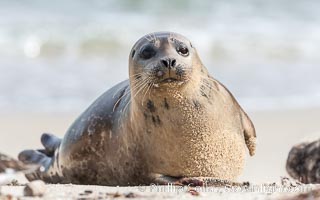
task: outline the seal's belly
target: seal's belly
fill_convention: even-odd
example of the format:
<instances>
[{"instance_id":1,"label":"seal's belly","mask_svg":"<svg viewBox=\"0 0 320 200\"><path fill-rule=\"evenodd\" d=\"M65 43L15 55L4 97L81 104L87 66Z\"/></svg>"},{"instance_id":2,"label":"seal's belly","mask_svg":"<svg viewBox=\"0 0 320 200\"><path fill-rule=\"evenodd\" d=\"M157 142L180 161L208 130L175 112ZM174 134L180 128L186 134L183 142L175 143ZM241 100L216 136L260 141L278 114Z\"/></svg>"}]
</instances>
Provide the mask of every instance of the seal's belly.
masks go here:
<instances>
[{"instance_id":1,"label":"seal's belly","mask_svg":"<svg viewBox=\"0 0 320 200\"><path fill-rule=\"evenodd\" d=\"M174 98L168 98L163 101L161 97L152 100L152 110L145 108L145 124L142 124L145 131L142 138L144 140L146 161L150 172L171 176L179 177L183 176L188 177L212 177L222 179L235 180L241 173L244 166L245 154L245 143L239 110L232 101L225 99L218 95L209 99L200 95L195 91L193 94L181 95Z\"/></svg>"},{"instance_id":2,"label":"seal's belly","mask_svg":"<svg viewBox=\"0 0 320 200\"><path fill-rule=\"evenodd\" d=\"M160 142L161 145L154 145L150 155L154 158L150 164L152 172L171 176L181 177L179 176L200 177L198 176L207 177L214 177L216 178L232 180L241 174L244 165L245 153L245 145L242 138L236 133L225 132L216 134L214 133L205 133L199 137L189 138L185 140L175 138L172 141ZM212 138L208 137L210 134Z\"/></svg>"},{"instance_id":3,"label":"seal's belly","mask_svg":"<svg viewBox=\"0 0 320 200\"><path fill-rule=\"evenodd\" d=\"M176 121L171 117L161 117L163 125L155 126L148 131L146 139L148 160L153 161L148 163L151 172L178 177L184 176L193 177L213 177L221 179L235 180L241 173L244 166L245 154L245 144L243 136L243 132L239 118L232 112L223 113L223 115L213 115L207 112L189 114L185 112L178 114L180 121Z\"/></svg>"}]
</instances>

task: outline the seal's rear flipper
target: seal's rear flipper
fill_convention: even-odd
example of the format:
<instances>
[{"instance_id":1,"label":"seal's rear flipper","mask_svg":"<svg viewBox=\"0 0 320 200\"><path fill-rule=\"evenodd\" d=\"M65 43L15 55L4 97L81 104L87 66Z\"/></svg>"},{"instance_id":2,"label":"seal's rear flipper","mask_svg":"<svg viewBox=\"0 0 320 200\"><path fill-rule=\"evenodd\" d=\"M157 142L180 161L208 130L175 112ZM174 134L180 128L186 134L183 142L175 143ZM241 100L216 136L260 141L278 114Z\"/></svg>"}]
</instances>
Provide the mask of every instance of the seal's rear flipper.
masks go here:
<instances>
[{"instance_id":1,"label":"seal's rear flipper","mask_svg":"<svg viewBox=\"0 0 320 200\"><path fill-rule=\"evenodd\" d=\"M61 141L62 140L52 134L44 133L41 137L41 142L44 147L44 149L34 150L25 150L20 153L18 157L20 161L24 163L25 164L33 164L39 166L39 168L35 171L29 174L26 174L27 179L31 181L32 180L41 179L46 181L47 182L55 182L58 180L53 180L49 172L52 165L55 159L54 160L56 150L59 148Z\"/></svg>"},{"instance_id":2,"label":"seal's rear flipper","mask_svg":"<svg viewBox=\"0 0 320 200\"><path fill-rule=\"evenodd\" d=\"M59 148L61 141L61 139L57 137L52 134L47 133L43 133L41 137L41 142L45 149L43 152L44 153L48 156L52 157L53 156L56 149Z\"/></svg>"},{"instance_id":3,"label":"seal's rear flipper","mask_svg":"<svg viewBox=\"0 0 320 200\"><path fill-rule=\"evenodd\" d=\"M28 174L26 174L27 179L31 181L32 180L43 179L41 174L46 170L48 169L51 163L52 159L53 158L49 157L43 153L39 152L41 151L33 150L24 150L18 155L18 159L25 164L32 164L37 165L40 167L35 172Z\"/></svg>"}]
</instances>

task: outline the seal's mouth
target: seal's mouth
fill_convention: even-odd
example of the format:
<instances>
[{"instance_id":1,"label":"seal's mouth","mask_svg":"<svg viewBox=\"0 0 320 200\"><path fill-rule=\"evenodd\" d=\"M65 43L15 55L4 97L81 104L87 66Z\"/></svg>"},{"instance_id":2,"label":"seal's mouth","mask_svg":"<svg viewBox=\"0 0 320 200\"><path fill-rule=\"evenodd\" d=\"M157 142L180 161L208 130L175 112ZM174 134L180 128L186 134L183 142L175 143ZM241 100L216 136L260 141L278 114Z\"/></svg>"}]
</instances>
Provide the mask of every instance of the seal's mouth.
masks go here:
<instances>
[{"instance_id":1,"label":"seal's mouth","mask_svg":"<svg viewBox=\"0 0 320 200\"><path fill-rule=\"evenodd\" d=\"M179 81L178 79L174 78L169 77L171 78L166 78L160 81L162 83L169 83Z\"/></svg>"},{"instance_id":2,"label":"seal's mouth","mask_svg":"<svg viewBox=\"0 0 320 200\"><path fill-rule=\"evenodd\" d=\"M179 78L175 78L169 77L171 78L166 78L161 80L156 83L155 83L152 85L156 88L159 88L161 85L166 86L180 86L186 82L185 80L177 79Z\"/></svg>"},{"instance_id":3,"label":"seal's mouth","mask_svg":"<svg viewBox=\"0 0 320 200\"><path fill-rule=\"evenodd\" d=\"M187 82L188 80L188 75L192 72L186 68L188 68L186 64L175 64L171 67L166 67L170 65L166 65L159 63L154 64L156 65L151 65L149 69L150 69L150 76L152 76L152 82L157 85L163 85L164 87L169 86L179 86Z\"/></svg>"}]
</instances>

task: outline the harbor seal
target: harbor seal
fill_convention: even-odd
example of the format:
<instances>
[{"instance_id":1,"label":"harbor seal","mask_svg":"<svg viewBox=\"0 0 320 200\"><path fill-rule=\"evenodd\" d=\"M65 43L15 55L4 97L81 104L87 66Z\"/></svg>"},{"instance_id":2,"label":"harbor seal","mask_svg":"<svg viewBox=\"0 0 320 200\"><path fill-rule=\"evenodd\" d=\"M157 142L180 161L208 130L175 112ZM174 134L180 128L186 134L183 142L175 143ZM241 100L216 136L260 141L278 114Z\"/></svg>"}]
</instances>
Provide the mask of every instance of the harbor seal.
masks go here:
<instances>
[{"instance_id":1,"label":"harbor seal","mask_svg":"<svg viewBox=\"0 0 320 200\"><path fill-rule=\"evenodd\" d=\"M312 183L320 183L320 153L319 155L320 149L320 140L314 140L316 141L308 142L303 142L293 146L288 155L286 166L286 169L289 175L293 178L300 181L305 184Z\"/></svg>"},{"instance_id":2,"label":"harbor seal","mask_svg":"<svg viewBox=\"0 0 320 200\"><path fill-rule=\"evenodd\" d=\"M232 95L223 85L212 77L202 63L196 50L189 40L180 34L167 32L157 32L145 36L138 40L131 50L129 61L129 79L122 82L108 90L91 105L71 126L62 140L50 134L44 134L41 139L44 149L40 150L25 150L19 154L19 158L22 162L43 165L41 170L27 176L30 180L41 179L51 183L64 183L110 185L135 185L155 183L164 184L178 181L185 183L203 181L203 177L233 181L240 175L243 169L246 153L246 145L249 150L250 155L254 155L256 146L256 136L254 127L251 121Z\"/></svg>"}]
</instances>

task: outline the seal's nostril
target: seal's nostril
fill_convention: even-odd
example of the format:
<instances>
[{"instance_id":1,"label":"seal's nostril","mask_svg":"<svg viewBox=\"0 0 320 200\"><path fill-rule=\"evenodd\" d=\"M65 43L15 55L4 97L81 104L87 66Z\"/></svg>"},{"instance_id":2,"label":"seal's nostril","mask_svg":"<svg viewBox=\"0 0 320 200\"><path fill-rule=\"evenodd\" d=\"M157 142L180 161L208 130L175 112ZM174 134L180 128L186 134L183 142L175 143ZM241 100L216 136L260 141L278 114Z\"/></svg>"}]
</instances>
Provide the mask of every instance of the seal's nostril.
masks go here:
<instances>
[{"instance_id":1,"label":"seal's nostril","mask_svg":"<svg viewBox=\"0 0 320 200\"><path fill-rule=\"evenodd\" d=\"M167 68L171 68L175 67L176 63L176 59L173 59L167 58L165 59L161 59L162 64Z\"/></svg>"},{"instance_id":2,"label":"seal's nostril","mask_svg":"<svg viewBox=\"0 0 320 200\"><path fill-rule=\"evenodd\" d=\"M169 64L168 59L163 59L161 60L162 64L166 67L169 67Z\"/></svg>"},{"instance_id":3,"label":"seal's nostril","mask_svg":"<svg viewBox=\"0 0 320 200\"><path fill-rule=\"evenodd\" d=\"M169 66L174 67L175 67L176 63L176 59L172 59L171 61L171 65Z\"/></svg>"}]
</instances>

